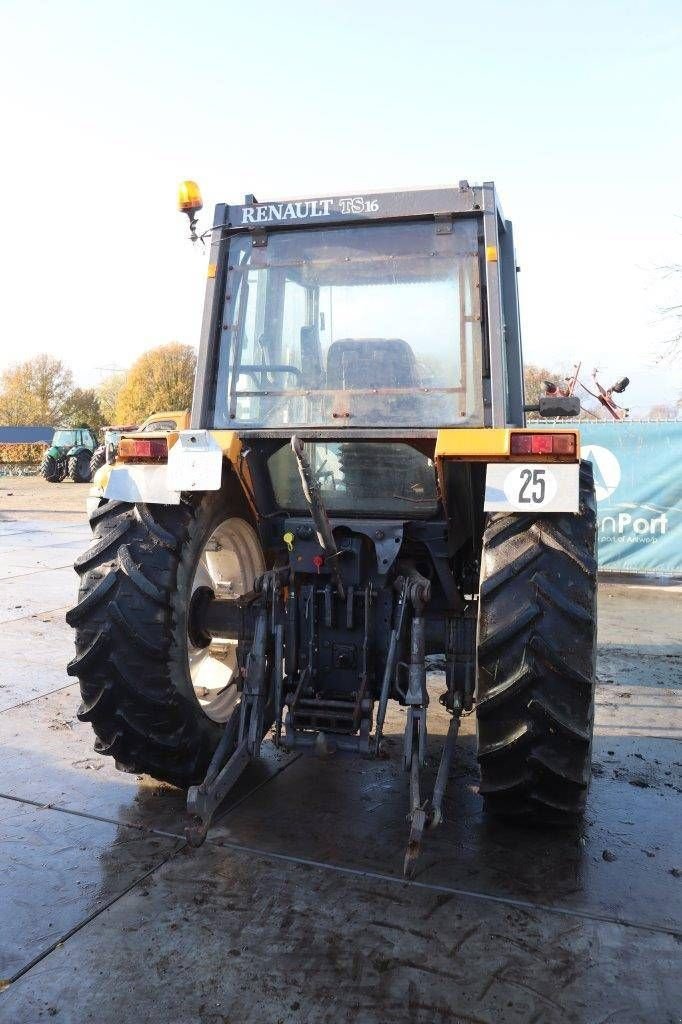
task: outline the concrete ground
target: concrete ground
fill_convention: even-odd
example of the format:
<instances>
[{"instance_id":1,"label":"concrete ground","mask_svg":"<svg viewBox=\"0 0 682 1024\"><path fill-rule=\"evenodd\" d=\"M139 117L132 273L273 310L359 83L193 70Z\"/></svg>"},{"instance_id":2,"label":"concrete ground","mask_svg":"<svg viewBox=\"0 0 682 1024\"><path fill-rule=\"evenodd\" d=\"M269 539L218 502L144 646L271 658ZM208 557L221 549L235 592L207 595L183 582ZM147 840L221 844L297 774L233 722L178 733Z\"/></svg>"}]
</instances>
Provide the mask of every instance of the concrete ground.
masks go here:
<instances>
[{"instance_id":1,"label":"concrete ground","mask_svg":"<svg viewBox=\"0 0 682 1024\"><path fill-rule=\"evenodd\" d=\"M391 757L376 763L345 757L284 756L265 743L263 761L246 772L203 848L193 852L184 844L184 794L150 779L117 773L110 760L93 754L90 728L77 722L78 690L64 673L72 642L63 617L75 594L72 560L88 542L83 485L49 485L31 478L0 481L0 959L0 1022L152 1022L218 1024L296 1022L451 1022L467 1024L671 1024L682 1020L682 843L680 827L682 692L679 589L601 584L599 599L599 657L593 780L585 822L571 832L521 830L485 819L477 791L474 720L465 718L442 828L427 835L414 881L404 882L401 872L406 836L407 785L399 766L402 713L394 711L389 727ZM433 702L431 753L436 758L446 723Z\"/></svg>"}]
</instances>

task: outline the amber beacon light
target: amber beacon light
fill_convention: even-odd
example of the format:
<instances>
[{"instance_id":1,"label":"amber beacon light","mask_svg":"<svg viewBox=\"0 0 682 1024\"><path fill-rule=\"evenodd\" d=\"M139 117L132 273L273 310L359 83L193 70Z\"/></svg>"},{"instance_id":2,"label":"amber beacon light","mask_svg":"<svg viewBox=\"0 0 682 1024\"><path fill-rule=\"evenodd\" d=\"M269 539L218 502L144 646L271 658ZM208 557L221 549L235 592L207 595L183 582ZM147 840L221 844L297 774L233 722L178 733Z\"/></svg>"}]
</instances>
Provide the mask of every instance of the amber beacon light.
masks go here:
<instances>
[{"instance_id":1,"label":"amber beacon light","mask_svg":"<svg viewBox=\"0 0 682 1024\"><path fill-rule=\"evenodd\" d=\"M196 182L189 180L185 180L180 183L178 191L178 210L187 214L190 222L191 240L196 242L197 238L196 232L197 215L203 206L203 202L200 189Z\"/></svg>"},{"instance_id":2,"label":"amber beacon light","mask_svg":"<svg viewBox=\"0 0 682 1024\"><path fill-rule=\"evenodd\" d=\"M189 214L198 212L203 208L203 203L200 189L196 182L189 180L185 180L180 183L178 193L178 210Z\"/></svg>"}]
</instances>

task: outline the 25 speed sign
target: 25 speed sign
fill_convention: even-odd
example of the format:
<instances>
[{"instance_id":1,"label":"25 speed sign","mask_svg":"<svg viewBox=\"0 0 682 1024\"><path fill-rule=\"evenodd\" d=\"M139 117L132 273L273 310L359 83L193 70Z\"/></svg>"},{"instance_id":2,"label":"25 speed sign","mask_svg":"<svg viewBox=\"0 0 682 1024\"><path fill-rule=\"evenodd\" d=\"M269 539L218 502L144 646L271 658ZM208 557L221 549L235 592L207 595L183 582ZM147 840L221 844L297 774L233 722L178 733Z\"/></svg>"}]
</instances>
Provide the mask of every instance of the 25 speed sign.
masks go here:
<instances>
[{"instance_id":1,"label":"25 speed sign","mask_svg":"<svg viewBox=\"0 0 682 1024\"><path fill-rule=\"evenodd\" d=\"M577 512L579 503L579 464L533 464L487 464L484 511L553 512Z\"/></svg>"}]
</instances>

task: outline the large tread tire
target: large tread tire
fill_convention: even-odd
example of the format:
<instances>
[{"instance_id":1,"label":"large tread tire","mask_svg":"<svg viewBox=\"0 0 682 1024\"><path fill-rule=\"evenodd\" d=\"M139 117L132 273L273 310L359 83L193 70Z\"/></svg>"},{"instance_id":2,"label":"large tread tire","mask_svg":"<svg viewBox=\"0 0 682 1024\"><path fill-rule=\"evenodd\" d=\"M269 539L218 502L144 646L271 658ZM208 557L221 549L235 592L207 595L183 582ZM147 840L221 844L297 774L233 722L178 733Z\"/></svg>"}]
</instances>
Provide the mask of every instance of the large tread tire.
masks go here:
<instances>
[{"instance_id":1,"label":"large tread tire","mask_svg":"<svg viewBox=\"0 0 682 1024\"><path fill-rule=\"evenodd\" d=\"M58 463L49 453L45 453L41 462L40 474L47 482L54 483L60 482L63 478L60 473Z\"/></svg>"},{"instance_id":2,"label":"large tread tire","mask_svg":"<svg viewBox=\"0 0 682 1024\"><path fill-rule=\"evenodd\" d=\"M89 465L90 461L90 457L87 451L83 451L69 458L68 463L68 476L71 481L75 483L86 483L90 481L90 470Z\"/></svg>"},{"instance_id":3,"label":"large tread tire","mask_svg":"<svg viewBox=\"0 0 682 1024\"><path fill-rule=\"evenodd\" d=\"M201 781L225 727L206 716L195 696L189 672L187 642L188 596L197 561L208 537L229 509L232 514L251 519L241 496L233 485L230 491L211 492L195 504L182 501L178 507L106 501L89 516L94 540L74 566L81 578L77 604L65 616L75 631L76 654L66 671L79 679L82 699L77 718L90 723L96 735L95 750L113 757L119 770L146 774L184 788Z\"/></svg>"},{"instance_id":4,"label":"large tread tire","mask_svg":"<svg viewBox=\"0 0 682 1024\"><path fill-rule=\"evenodd\" d=\"M106 447L103 445L95 449L89 462L90 479L92 480L97 470L105 464L106 460Z\"/></svg>"},{"instance_id":5,"label":"large tread tire","mask_svg":"<svg viewBox=\"0 0 682 1024\"><path fill-rule=\"evenodd\" d=\"M487 811L501 816L562 823L577 818L584 810L591 771L596 649L596 504L591 463L581 463L579 514L496 514L489 515L484 535L479 601L477 703L478 756L481 776L481 790Z\"/></svg>"}]
</instances>

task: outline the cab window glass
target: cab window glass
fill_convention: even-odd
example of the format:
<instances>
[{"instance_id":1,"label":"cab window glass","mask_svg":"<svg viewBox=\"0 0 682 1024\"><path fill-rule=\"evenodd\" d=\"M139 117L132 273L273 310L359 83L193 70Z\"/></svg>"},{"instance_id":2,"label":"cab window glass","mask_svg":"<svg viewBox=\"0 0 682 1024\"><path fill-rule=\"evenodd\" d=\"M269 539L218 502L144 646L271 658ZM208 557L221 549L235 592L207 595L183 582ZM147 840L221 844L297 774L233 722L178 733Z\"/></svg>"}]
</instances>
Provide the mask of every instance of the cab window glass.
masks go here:
<instances>
[{"instance_id":1,"label":"cab window glass","mask_svg":"<svg viewBox=\"0 0 682 1024\"><path fill-rule=\"evenodd\" d=\"M230 243L227 295L215 396L216 426L442 426L482 422L483 415L477 226L474 220L455 221L450 233L439 233L433 221L269 232L266 245L254 246L251 236L235 234Z\"/></svg>"}]
</instances>

